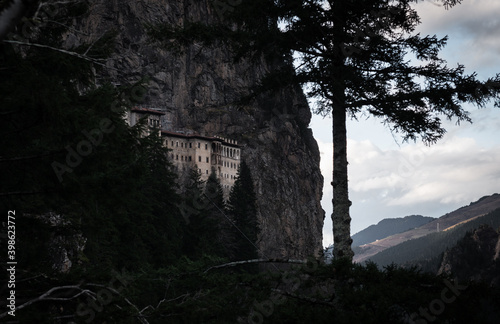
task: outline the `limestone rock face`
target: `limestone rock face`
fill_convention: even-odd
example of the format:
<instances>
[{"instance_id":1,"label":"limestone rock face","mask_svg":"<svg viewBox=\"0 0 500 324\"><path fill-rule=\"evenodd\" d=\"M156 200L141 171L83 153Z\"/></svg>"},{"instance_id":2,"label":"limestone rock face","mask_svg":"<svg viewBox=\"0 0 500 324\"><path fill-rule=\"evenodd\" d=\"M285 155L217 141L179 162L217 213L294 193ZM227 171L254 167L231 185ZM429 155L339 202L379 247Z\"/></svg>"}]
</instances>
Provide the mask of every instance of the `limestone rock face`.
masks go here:
<instances>
[{"instance_id":1,"label":"limestone rock face","mask_svg":"<svg viewBox=\"0 0 500 324\"><path fill-rule=\"evenodd\" d=\"M300 88L289 88L278 93L261 96L256 102L245 107L238 107L233 104L273 66L265 62L234 62L231 53L223 46L205 47L201 44L193 44L180 53L172 53L154 41L147 35L145 25L161 22L178 25L189 19L207 22L219 19L210 1L170 0L91 0L90 15L75 21L74 28L82 33L71 31L67 36L67 42L76 45L81 42L94 40L102 36L106 31L115 30L117 34L114 53L107 63L108 68L98 77L97 82L110 78L117 84L129 84L145 77L149 80L147 93L137 98L145 106L163 109L166 113L164 127L171 131L182 129L208 136L218 135L237 140L242 147L242 157L251 169L258 198L258 215L261 226L261 234L258 243L262 257L304 258L310 255L317 255L322 248L322 230L324 214L320 204L323 180L319 167L320 156L317 144L308 126L311 116L307 102Z\"/></svg>"}]
</instances>

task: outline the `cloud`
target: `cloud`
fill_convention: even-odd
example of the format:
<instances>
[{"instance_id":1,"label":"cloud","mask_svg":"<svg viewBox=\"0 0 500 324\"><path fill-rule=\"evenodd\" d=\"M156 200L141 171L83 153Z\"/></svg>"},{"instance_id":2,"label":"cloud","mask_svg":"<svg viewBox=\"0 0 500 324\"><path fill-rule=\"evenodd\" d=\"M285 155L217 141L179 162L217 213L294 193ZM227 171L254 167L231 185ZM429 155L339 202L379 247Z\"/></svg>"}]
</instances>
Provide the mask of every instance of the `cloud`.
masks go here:
<instances>
[{"instance_id":1,"label":"cloud","mask_svg":"<svg viewBox=\"0 0 500 324\"><path fill-rule=\"evenodd\" d=\"M491 194L500 189L498 183L500 171L500 146L484 147L477 143L475 139L452 136L434 146L427 147L422 144L415 144L407 145L398 150L389 150L381 151L373 143L350 140L350 192L360 198L367 194L366 201L374 196L386 207L395 206L406 206L410 210L417 205L436 202L445 204L462 202L475 199L478 194ZM357 158L361 154L365 159Z\"/></svg>"},{"instance_id":2,"label":"cloud","mask_svg":"<svg viewBox=\"0 0 500 324\"><path fill-rule=\"evenodd\" d=\"M447 49L450 53L448 59L448 63L452 65L458 62L465 64L466 67L476 70L481 70L485 73L489 72L491 68L498 66L500 50L500 39L498 36L498 31L500 27L500 1L496 0L467 0L446 11L443 6L438 6L431 0L418 3L415 7L421 18L421 24L417 30L424 35L433 35L437 34L439 37L450 36ZM467 56L463 57L461 53L467 51Z\"/></svg>"},{"instance_id":3,"label":"cloud","mask_svg":"<svg viewBox=\"0 0 500 324\"><path fill-rule=\"evenodd\" d=\"M500 192L500 145L497 140L495 145L485 145L470 137L462 137L458 131L456 135L449 135L435 145L428 147L420 143L407 144L398 148L382 149L369 140L360 140L348 139L349 181L349 194L353 204L351 211L352 222L351 226L353 234L385 218L419 214L437 217L478 199L482 196ZM331 203L332 191L330 186L332 170L332 144L319 141L321 156L321 167L325 180L323 203L327 215L323 233L325 246L333 241L330 216L332 209Z\"/></svg>"}]
</instances>

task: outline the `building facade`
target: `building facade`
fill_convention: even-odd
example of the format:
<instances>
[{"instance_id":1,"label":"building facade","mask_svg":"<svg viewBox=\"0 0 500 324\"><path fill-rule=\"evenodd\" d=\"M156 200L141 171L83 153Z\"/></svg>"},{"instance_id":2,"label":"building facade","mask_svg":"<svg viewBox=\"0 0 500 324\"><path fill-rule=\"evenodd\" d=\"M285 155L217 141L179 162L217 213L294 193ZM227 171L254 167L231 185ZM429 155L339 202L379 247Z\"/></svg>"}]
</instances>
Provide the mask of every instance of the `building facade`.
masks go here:
<instances>
[{"instance_id":1,"label":"building facade","mask_svg":"<svg viewBox=\"0 0 500 324\"><path fill-rule=\"evenodd\" d=\"M140 120L145 119L147 127L145 129L144 136L150 135L154 131L158 131L159 136L162 126L161 117L166 114L158 110L147 108L135 107L126 112L125 120L129 126L133 126L137 124Z\"/></svg>"},{"instance_id":2,"label":"building facade","mask_svg":"<svg viewBox=\"0 0 500 324\"><path fill-rule=\"evenodd\" d=\"M171 160L179 173L186 173L193 169L197 169L200 174L203 181L206 181L211 173L215 172L220 181L226 198L234 184L239 166L241 161L241 150L236 141L220 137L209 137L196 134L188 134L177 132L161 131L164 145L172 151L169 152Z\"/></svg>"},{"instance_id":3,"label":"building facade","mask_svg":"<svg viewBox=\"0 0 500 324\"><path fill-rule=\"evenodd\" d=\"M178 173L181 180L188 176L190 171L194 169L198 171L201 176L201 180L206 181L213 171L220 181L223 189L225 198L227 199L230 191L235 182L241 159L241 148L235 140L228 139L216 136L212 137L191 133L181 131L177 132L162 130L162 126L161 117L166 114L158 110L146 108L133 108L128 111L125 119L130 126L134 126L142 119L146 119L147 127L144 135L147 136L153 132L158 131L162 138L163 143L169 150L169 156Z\"/></svg>"}]
</instances>

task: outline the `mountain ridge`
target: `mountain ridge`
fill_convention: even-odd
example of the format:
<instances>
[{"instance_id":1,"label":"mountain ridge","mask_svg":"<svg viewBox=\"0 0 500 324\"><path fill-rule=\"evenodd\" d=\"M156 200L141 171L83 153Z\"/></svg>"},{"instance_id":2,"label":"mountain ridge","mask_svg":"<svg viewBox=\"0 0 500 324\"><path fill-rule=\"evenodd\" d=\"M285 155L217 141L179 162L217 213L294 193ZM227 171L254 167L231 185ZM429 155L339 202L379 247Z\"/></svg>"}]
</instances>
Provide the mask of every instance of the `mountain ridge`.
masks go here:
<instances>
[{"instance_id":1,"label":"mountain ridge","mask_svg":"<svg viewBox=\"0 0 500 324\"><path fill-rule=\"evenodd\" d=\"M500 194L496 193L489 196L484 196L466 206L461 207L417 228L401 233L395 234L373 242L365 244L356 249L353 261L359 263L367 260L386 249L397 245L409 240L419 238L438 231L438 223L439 225L439 231L443 231L460 223L491 212L500 207Z\"/></svg>"},{"instance_id":2,"label":"mountain ridge","mask_svg":"<svg viewBox=\"0 0 500 324\"><path fill-rule=\"evenodd\" d=\"M352 246L358 246L373 242L377 240L415 228L423 225L435 219L436 218L420 215L410 215L400 218L387 218L383 219L376 224L371 225L355 234L352 237L353 241Z\"/></svg>"}]
</instances>

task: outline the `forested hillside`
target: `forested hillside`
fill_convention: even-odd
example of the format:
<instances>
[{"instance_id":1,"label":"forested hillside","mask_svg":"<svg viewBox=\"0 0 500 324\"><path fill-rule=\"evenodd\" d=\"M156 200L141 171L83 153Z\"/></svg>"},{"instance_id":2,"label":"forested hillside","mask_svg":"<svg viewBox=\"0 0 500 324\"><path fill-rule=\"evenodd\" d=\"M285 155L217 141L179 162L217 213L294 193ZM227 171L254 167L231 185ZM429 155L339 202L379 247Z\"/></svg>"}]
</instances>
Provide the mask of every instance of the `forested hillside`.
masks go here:
<instances>
[{"instance_id":1,"label":"forested hillside","mask_svg":"<svg viewBox=\"0 0 500 324\"><path fill-rule=\"evenodd\" d=\"M401 265L406 264L424 264L425 260L425 269L433 272L437 272L441 260L442 254L447 248L451 248L469 232L479 227L484 224L496 229L500 227L500 208L486 215L446 231L438 232L429 234L423 237L407 241L382 251L369 259L381 266L385 266L394 263Z\"/></svg>"},{"instance_id":2,"label":"forested hillside","mask_svg":"<svg viewBox=\"0 0 500 324\"><path fill-rule=\"evenodd\" d=\"M380 239L415 228L419 227L433 220L435 218L418 215L405 216L407 217L388 219L384 219L375 225L372 225L352 236L353 242L352 244L354 247L373 242Z\"/></svg>"}]
</instances>

